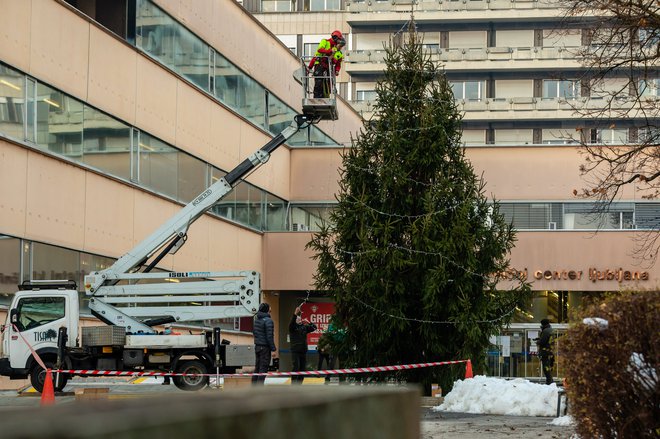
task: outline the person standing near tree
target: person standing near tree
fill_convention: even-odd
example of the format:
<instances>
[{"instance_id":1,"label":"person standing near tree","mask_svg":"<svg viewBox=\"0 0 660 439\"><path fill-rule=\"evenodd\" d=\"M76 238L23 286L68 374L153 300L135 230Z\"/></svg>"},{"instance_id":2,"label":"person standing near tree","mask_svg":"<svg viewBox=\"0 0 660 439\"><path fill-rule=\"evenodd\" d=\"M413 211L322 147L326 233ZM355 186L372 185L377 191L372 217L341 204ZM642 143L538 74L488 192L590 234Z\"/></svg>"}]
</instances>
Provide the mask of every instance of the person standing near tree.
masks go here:
<instances>
[{"instance_id":1,"label":"person standing near tree","mask_svg":"<svg viewBox=\"0 0 660 439\"><path fill-rule=\"evenodd\" d=\"M274 323L270 315L270 305L267 303L261 303L255 317L253 330L255 349L255 373L266 373L270 364L271 358L277 358L277 351L274 340ZM263 385L265 380L265 376L260 376L254 375L252 379L253 384L259 385Z\"/></svg>"},{"instance_id":2,"label":"person standing near tree","mask_svg":"<svg viewBox=\"0 0 660 439\"><path fill-rule=\"evenodd\" d=\"M552 371L554 366L554 352L553 345L554 331L548 319L541 319L541 335L536 339L538 347L539 357L541 361L543 373L546 379L546 384L548 385L553 383Z\"/></svg>"},{"instance_id":3,"label":"person standing near tree","mask_svg":"<svg viewBox=\"0 0 660 439\"><path fill-rule=\"evenodd\" d=\"M292 359L292 372L306 371L306 354L308 349L307 340L307 334L314 332L317 328L315 325L306 320L302 319L301 315L302 311L300 305L295 310L289 325L289 331ZM303 380L303 376L292 376L292 383L301 383Z\"/></svg>"},{"instance_id":4,"label":"person standing near tree","mask_svg":"<svg viewBox=\"0 0 660 439\"><path fill-rule=\"evenodd\" d=\"M334 357L332 354L330 340L330 335L328 332L324 332L320 337L318 341L317 348L318 355L319 357L318 361L317 370L330 369L334 369ZM326 368L323 367L324 361Z\"/></svg>"}]
</instances>

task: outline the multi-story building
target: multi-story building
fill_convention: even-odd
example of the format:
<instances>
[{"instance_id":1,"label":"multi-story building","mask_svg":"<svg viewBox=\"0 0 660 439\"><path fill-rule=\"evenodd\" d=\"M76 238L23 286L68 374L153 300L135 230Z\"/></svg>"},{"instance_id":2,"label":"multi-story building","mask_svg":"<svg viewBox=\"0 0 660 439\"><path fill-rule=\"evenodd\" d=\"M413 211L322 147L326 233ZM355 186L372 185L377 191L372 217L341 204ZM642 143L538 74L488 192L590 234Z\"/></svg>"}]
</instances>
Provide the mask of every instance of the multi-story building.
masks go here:
<instances>
[{"instance_id":1,"label":"multi-story building","mask_svg":"<svg viewBox=\"0 0 660 439\"><path fill-rule=\"evenodd\" d=\"M112 263L198 193L279 132L299 110L303 90L292 74L302 66L299 56L313 53L319 39L340 28L348 37L349 49L340 79L340 91L364 117L369 117L374 85L382 69L382 42L403 28L409 17L410 4L370 2L252 0L243 2L264 25L233 0L21 0L0 0L0 307L6 307L17 284L27 279L72 278L82 285L82 276ZM609 212L605 229L595 234L588 203L574 201L570 193L582 184L577 170L581 159L574 146L567 144L558 130L577 126L568 104L583 88L552 73L580 69L563 48L583 44L576 32L552 33L558 14L537 2L419 2L414 16L435 59L442 60L466 114L464 139L471 159L520 231L511 264L534 283L534 300L500 341L493 374L538 377L532 339L540 318L549 316L564 329L571 309L590 293L625 288L658 288L660 267L637 267L633 258L635 230L657 228L660 205L642 199L631 187ZM295 306L313 290L315 263L305 246L318 223L334 205L342 150L361 126L360 116L345 100L338 100L339 121L322 123L296 135L214 209L190 227L188 243L175 255L166 257L158 266L166 271L255 269L262 273L263 298L273 305L279 347L284 354L288 347L285 327ZM218 322L231 340L249 339L250 319ZM311 292L314 303L328 300ZM621 136L618 126L609 136Z\"/></svg>"},{"instance_id":2,"label":"multi-story building","mask_svg":"<svg viewBox=\"0 0 660 439\"><path fill-rule=\"evenodd\" d=\"M138 243L192 199L284 129L301 110L303 88L293 73L300 69L300 60L237 2L208 0L194 2L135 0L111 2L91 0L0 0L0 243L0 320L20 282L33 279L73 279L83 292L83 275L106 267ZM292 201L310 189L324 201L330 200L333 183L308 172L308 160L314 160L313 147L337 153L361 124L360 116L341 99L336 105L341 118L336 122L321 122L299 132L273 154L269 162L238 184L229 196L190 227L188 241L179 252L162 260L157 268L170 271L219 271L256 270L262 273L263 299L271 303L279 330L279 302L269 270L277 270L277 260L301 242L284 239L285 249L269 242L270 231L292 236L287 231L302 228L307 212ZM252 343L250 317L203 323L224 328L224 338ZM309 278L297 283L294 289L309 289ZM292 308L281 311L287 324Z\"/></svg>"},{"instance_id":3,"label":"multi-story building","mask_svg":"<svg viewBox=\"0 0 660 439\"><path fill-rule=\"evenodd\" d=\"M501 201L502 210L520 232L511 259L514 270L508 276L521 276L533 282L534 296L528 308L516 314L515 323L495 341L491 354L491 373L507 376L540 377L534 341L540 319L549 317L561 334L567 326L572 311L587 297L599 292L632 288L657 288L660 284L660 266L644 267L635 256L636 239L644 239L647 233L657 234L660 226L660 203L641 198L644 193L634 185L627 188L605 214L594 215L594 202L576 199L572 192L586 186L578 170L583 160L576 142L609 145L624 144L638 140L640 121L630 118L612 119L604 126L576 113L576 109L600 109L609 102L603 94L621 87L623 80L613 75L596 87L583 77L585 69L577 55L590 42L590 29L596 20L569 21L554 2L507 0L300 0L244 0L242 4L299 56L312 55L319 40L337 28L344 33L348 43L339 90L366 119L370 118L376 97L375 86L384 69L384 44L398 43L409 25L412 10L416 29L422 34L424 48L443 66L460 109L464 111L463 141L474 167L485 177L487 191ZM660 70L656 67L646 92L658 98ZM612 105L628 105L625 101L613 100ZM560 360L557 375L563 374Z\"/></svg>"}]
</instances>

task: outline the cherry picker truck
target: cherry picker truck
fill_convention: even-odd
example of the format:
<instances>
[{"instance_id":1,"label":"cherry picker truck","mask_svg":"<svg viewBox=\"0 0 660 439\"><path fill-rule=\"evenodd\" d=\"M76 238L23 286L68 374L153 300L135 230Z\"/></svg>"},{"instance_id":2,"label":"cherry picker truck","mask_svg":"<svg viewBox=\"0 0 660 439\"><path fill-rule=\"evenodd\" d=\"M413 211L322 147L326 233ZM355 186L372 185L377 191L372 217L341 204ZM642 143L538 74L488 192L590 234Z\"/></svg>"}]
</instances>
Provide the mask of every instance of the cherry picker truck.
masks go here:
<instances>
[{"instance_id":1,"label":"cherry picker truck","mask_svg":"<svg viewBox=\"0 0 660 439\"><path fill-rule=\"evenodd\" d=\"M174 253L185 243L189 226L228 194L239 181L267 161L273 151L302 129L321 120L337 120L336 97L334 93L328 98L312 98L308 85L312 78L303 78L303 113L295 116L291 125L192 200L157 230L106 269L84 276L84 286L92 314L107 326L81 327L79 323L79 295L74 281L27 281L21 284L10 305L0 347L0 374L15 379L29 378L33 387L41 393L46 373L35 358L36 353L47 367L57 370L80 370L80 376L88 376L90 371L153 371L184 374L173 378L174 385L183 390L199 390L209 383L209 373L229 374L244 366L254 365L253 345L223 344L219 328L207 329L201 334L175 335L157 332L154 327L168 323L251 316L256 313L261 300L260 275L255 271L219 272L151 272L165 255ZM54 379L55 390L63 389L71 375L59 372Z\"/></svg>"}]
</instances>

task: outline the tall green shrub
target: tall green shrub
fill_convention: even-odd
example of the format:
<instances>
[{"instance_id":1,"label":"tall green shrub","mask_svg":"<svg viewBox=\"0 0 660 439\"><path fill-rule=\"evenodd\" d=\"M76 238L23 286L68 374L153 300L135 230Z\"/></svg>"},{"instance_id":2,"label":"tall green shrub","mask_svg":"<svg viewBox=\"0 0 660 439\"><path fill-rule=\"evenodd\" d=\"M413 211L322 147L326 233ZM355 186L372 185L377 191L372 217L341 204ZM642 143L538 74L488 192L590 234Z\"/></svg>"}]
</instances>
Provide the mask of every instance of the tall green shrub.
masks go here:
<instances>
[{"instance_id":1,"label":"tall green shrub","mask_svg":"<svg viewBox=\"0 0 660 439\"><path fill-rule=\"evenodd\" d=\"M411 30L402 46L389 45L386 50L384 79L378 83L374 118L367 122L343 157L338 202L329 224L325 224L308 245L315 253L319 268L315 276L317 289L329 292L336 302L335 325L347 330L341 341L345 364L358 366L416 363L470 358L477 371L484 369L488 339L509 321L516 306L525 301L525 285L498 292L493 274L508 268L508 254L514 244L514 231L499 212L499 205L484 196L485 183L476 176L461 143L461 117L445 74L424 53L417 34ZM424 383L428 394L431 382L439 382L448 390L456 378L462 378L465 365L456 367L441 367L396 374L398 378ZM378 374L368 379L385 379L386 375Z\"/></svg>"}]
</instances>

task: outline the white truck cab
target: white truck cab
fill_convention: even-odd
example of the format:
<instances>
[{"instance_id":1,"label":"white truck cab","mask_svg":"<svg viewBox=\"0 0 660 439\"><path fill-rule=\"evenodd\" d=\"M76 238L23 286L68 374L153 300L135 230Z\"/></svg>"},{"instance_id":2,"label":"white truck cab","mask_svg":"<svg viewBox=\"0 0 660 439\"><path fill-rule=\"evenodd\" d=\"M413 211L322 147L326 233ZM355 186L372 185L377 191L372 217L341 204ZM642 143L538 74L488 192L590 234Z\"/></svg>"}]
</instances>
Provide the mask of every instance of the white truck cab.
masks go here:
<instances>
[{"instance_id":1,"label":"white truck cab","mask_svg":"<svg viewBox=\"0 0 660 439\"><path fill-rule=\"evenodd\" d=\"M50 368L55 364L57 357L57 346L59 329L66 326L69 336L66 346L74 347L78 338L79 296L74 283L67 281L32 281L23 284L12 300L2 334L2 349L0 353L0 371L14 379L23 379L28 377L31 371L36 369L37 379L41 369L36 362L33 352L37 353Z\"/></svg>"}]
</instances>

